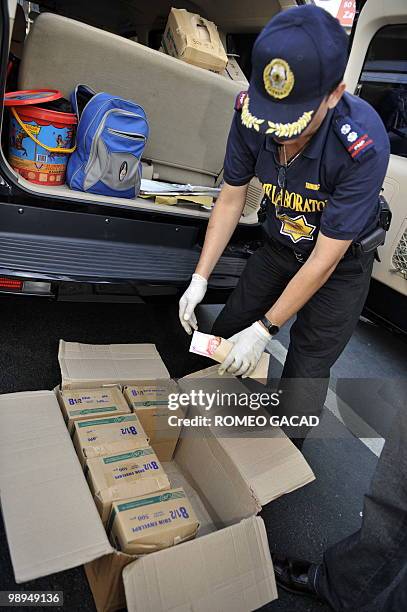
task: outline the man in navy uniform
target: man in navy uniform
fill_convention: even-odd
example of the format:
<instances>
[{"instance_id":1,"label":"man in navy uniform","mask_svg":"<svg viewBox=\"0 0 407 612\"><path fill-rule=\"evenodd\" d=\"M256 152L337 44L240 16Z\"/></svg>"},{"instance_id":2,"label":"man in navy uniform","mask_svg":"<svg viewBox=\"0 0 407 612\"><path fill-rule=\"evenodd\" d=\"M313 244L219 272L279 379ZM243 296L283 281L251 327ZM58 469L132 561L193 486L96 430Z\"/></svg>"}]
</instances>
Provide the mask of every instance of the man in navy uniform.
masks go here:
<instances>
[{"instance_id":1,"label":"man in navy uniform","mask_svg":"<svg viewBox=\"0 0 407 612\"><path fill-rule=\"evenodd\" d=\"M249 90L238 97L228 141L224 169L224 185L209 222L201 256L190 284L180 301L180 320L188 334L198 327L194 310L204 297L209 276L230 239L243 211L249 181L257 175L267 197L263 203L265 242L249 260L237 286L214 324L212 333L232 340L234 345L218 370L246 377L252 372L271 337L288 321L297 315L290 331L290 343L282 377L282 409L287 412L320 413L325 400L331 368L349 341L362 310L368 291L381 215L379 197L389 160L389 141L381 119L368 103L346 92L343 77L347 60L347 37L337 20L322 9L309 5L283 11L272 19L259 36L254 46ZM398 537L392 532L392 544L397 553L392 569L381 561L387 546L375 529L383 519L385 530L401 524L395 520L399 493L394 491L394 482L401 482L400 474L393 474L389 484L390 457L399 447L397 441L389 442L372 484L371 501L366 503L364 522L361 532L326 552L322 566L274 557L278 584L297 592L318 594L338 610L354 610L370 589L372 593L383 586L399 568L400 546L406 547L406 536ZM389 507L379 502L387 483ZM364 562L359 573L355 569L356 558ZM404 430L399 424L395 431L400 437ZM376 547L367 545L378 535ZM406 453L399 463L406 468Z\"/></svg>"},{"instance_id":2,"label":"man in navy uniform","mask_svg":"<svg viewBox=\"0 0 407 612\"><path fill-rule=\"evenodd\" d=\"M296 314L296 319L290 330L290 343L282 377L282 388L287 390L281 408L292 413L301 405L303 413L317 413L323 408L331 369L352 335L367 296L375 251L363 252L359 245L378 228L380 212L379 197L389 160L389 140L381 120L370 104L346 92L343 76L347 60L347 37L339 22L322 9L309 5L283 11L268 23L255 42L252 59L252 75L248 92L239 95L228 140L224 169L225 183L210 219L201 256L190 284L180 301L180 321L188 333L197 328L194 310L204 297L209 277L238 223L244 206L249 181L256 175L262 183L266 197L264 230L265 242L249 260L236 288L215 322L212 333L233 340L234 346L220 367L220 373L225 371L245 377L252 372L271 337Z\"/></svg>"}]
</instances>

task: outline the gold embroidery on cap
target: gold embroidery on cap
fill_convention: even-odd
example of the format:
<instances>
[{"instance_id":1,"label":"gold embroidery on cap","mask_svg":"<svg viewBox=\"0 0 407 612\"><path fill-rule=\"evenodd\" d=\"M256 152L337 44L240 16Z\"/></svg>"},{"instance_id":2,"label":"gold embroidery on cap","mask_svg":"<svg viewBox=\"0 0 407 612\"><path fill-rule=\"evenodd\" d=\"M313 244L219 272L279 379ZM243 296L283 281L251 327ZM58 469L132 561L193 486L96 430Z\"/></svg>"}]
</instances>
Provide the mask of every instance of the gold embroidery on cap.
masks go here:
<instances>
[{"instance_id":1,"label":"gold embroidery on cap","mask_svg":"<svg viewBox=\"0 0 407 612\"><path fill-rule=\"evenodd\" d=\"M242 106L241 116L241 120L243 125L248 128L253 128L259 132L260 124L264 123L264 119L259 119L252 115L249 110L249 96L246 97Z\"/></svg>"},{"instance_id":2,"label":"gold embroidery on cap","mask_svg":"<svg viewBox=\"0 0 407 612\"><path fill-rule=\"evenodd\" d=\"M284 124L280 123L274 123L270 121L267 122L269 127L265 132L267 134L273 134L278 137L286 137L290 138L299 134L305 129L310 122L314 111L306 111L296 122ZM265 119L259 119L252 115L249 109L249 96L246 97L242 106L241 117L242 124L246 127L255 129L258 133L260 130L260 126L264 123Z\"/></svg>"},{"instance_id":3,"label":"gold embroidery on cap","mask_svg":"<svg viewBox=\"0 0 407 612\"><path fill-rule=\"evenodd\" d=\"M263 72L263 79L265 88L268 94L273 97L279 99L283 99L289 95L294 85L294 75L286 61L278 58L277 58L268 63Z\"/></svg>"},{"instance_id":4,"label":"gold embroidery on cap","mask_svg":"<svg viewBox=\"0 0 407 612\"><path fill-rule=\"evenodd\" d=\"M267 134L273 134L278 137L283 137L292 138L292 137L300 134L307 126L311 122L312 116L314 111L305 111L301 117L297 121L290 123L285 124L268 121L268 129L264 132Z\"/></svg>"}]
</instances>

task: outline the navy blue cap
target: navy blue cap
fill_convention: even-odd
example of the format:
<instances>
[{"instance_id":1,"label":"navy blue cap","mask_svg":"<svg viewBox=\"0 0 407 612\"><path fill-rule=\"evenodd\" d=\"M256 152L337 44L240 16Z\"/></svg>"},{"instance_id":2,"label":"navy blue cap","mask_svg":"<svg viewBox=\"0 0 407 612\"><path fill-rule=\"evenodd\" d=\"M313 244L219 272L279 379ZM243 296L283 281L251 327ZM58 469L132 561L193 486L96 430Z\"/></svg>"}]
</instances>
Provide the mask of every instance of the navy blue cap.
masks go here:
<instances>
[{"instance_id":1,"label":"navy blue cap","mask_svg":"<svg viewBox=\"0 0 407 612\"><path fill-rule=\"evenodd\" d=\"M346 66L348 42L347 36L339 21L323 9L311 4L285 10L276 15L265 27L259 35L254 45L252 55L252 73L248 93L242 107L242 123L247 127L262 133L268 133L279 139L290 139L298 137L310 123L314 114L324 98L343 75Z\"/></svg>"}]
</instances>

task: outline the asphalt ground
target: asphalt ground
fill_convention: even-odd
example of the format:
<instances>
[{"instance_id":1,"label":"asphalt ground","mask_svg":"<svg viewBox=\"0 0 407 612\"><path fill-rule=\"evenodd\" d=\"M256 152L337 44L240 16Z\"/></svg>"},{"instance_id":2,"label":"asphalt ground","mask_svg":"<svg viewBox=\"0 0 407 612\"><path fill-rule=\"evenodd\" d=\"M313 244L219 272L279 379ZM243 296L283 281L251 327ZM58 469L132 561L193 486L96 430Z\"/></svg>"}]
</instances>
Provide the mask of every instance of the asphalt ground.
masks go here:
<instances>
[{"instance_id":1,"label":"asphalt ground","mask_svg":"<svg viewBox=\"0 0 407 612\"><path fill-rule=\"evenodd\" d=\"M0 301L0 393L54 388L60 381L57 355L59 339L98 344L148 342L155 343L172 376L178 378L194 368L188 351L189 339L178 324L177 305L100 304L52 302L39 298L1 296ZM268 505L263 510L271 550L319 561L325 548L353 532L360 526L363 500L377 461L377 454L350 432L329 409L325 409L321 427L339 434L334 438L307 439L302 450L317 477L315 482ZM397 406L402 405L406 389L406 343L396 334L361 320L350 343L333 369L333 386L342 400L368 422L378 440L384 436ZM0 590L63 590L65 600L63 611L95 611L91 594L82 567L20 585L15 584L3 526L0 521ZM279 599L264 608L273 612L320 611L329 609L322 603L280 592ZM288 345L288 327L281 331L272 359L272 376L277 377L281 370L282 356ZM370 389L376 399L367 411L365 395L361 401L359 385L350 384L348 378L370 379L370 383L362 386ZM218 308L206 307L201 311L202 331L208 330Z\"/></svg>"}]
</instances>

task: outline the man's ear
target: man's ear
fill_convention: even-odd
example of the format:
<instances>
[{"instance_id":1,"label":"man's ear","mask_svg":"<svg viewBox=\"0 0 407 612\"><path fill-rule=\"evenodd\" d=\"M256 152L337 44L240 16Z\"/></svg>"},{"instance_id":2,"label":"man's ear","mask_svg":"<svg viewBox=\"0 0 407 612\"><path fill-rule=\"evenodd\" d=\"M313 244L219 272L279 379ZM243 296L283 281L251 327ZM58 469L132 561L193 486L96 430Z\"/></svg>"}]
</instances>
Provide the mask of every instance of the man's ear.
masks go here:
<instances>
[{"instance_id":1,"label":"man's ear","mask_svg":"<svg viewBox=\"0 0 407 612\"><path fill-rule=\"evenodd\" d=\"M339 101L342 97L345 91L346 87L346 85L344 81L343 80L329 96L327 101L328 109L332 109L337 105Z\"/></svg>"}]
</instances>

